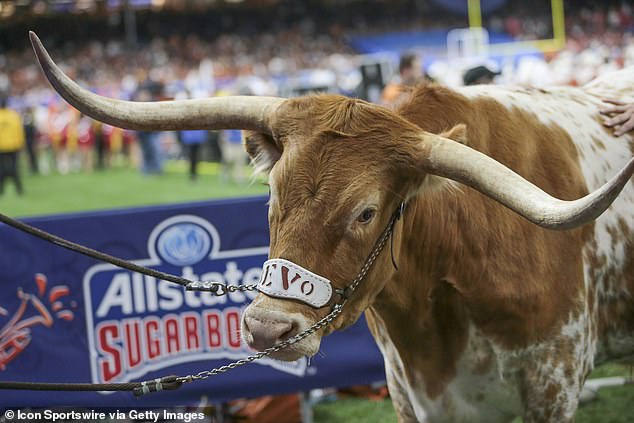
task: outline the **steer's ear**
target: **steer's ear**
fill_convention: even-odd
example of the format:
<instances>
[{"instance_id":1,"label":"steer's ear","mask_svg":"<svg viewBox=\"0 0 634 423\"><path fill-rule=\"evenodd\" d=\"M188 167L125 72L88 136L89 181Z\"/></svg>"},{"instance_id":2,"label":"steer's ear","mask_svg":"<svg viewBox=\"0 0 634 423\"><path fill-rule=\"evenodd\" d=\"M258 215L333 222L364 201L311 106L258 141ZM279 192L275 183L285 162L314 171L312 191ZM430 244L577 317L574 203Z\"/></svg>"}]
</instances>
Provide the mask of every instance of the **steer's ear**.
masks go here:
<instances>
[{"instance_id":1,"label":"steer's ear","mask_svg":"<svg viewBox=\"0 0 634 423\"><path fill-rule=\"evenodd\" d=\"M445 189L455 189L460 185L453 180L430 174L426 176L422 189L440 190ZM467 145L468 142L467 137L467 128L465 124L458 124L450 129L439 134L439 136L445 138Z\"/></svg>"},{"instance_id":2,"label":"steer's ear","mask_svg":"<svg viewBox=\"0 0 634 423\"><path fill-rule=\"evenodd\" d=\"M458 124L449 130L439 134L441 137L448 138L466 145L467 143L467 128L465 124Z\"/></svg>"},{"instance_id":3,"label":"steer's ear","mask_svg":"<svg viewBox=\"0 0 634 423\"><path fill-rule=\"evenodd\" d=\"M279 159L282 153L282 146L270 135L252 131L243 131L243 142L245 149L249 156L252 164L257 172L263 172L268 173Z\"/></svg>"}]
</instances>

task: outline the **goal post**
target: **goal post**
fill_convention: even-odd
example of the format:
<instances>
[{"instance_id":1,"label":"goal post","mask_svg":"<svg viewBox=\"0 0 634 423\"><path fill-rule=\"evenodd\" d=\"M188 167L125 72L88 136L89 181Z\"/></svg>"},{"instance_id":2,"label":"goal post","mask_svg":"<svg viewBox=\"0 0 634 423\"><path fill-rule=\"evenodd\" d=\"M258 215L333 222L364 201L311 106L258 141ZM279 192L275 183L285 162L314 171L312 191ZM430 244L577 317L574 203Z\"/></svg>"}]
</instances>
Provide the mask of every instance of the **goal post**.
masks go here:
<instances>
[{"instance_id":1,"label":"goal post","mask_svg":"<svg viewBox=\"0 0 634 423\"><path fill-rule=\"evenodd\" d=\"M489 45L490 51L494 53L503 53L509 50L524 47L531 47L536 48L545 53L558 51L565 47L566 37L565 33L564 4L564 0L551 0L551 9L553 29L553 37L549 39L522 41L518 42L500 43ZM480 0L468 0L468 10L469 28L482 28L482 17Z\"/></svg>"}]
</instances>

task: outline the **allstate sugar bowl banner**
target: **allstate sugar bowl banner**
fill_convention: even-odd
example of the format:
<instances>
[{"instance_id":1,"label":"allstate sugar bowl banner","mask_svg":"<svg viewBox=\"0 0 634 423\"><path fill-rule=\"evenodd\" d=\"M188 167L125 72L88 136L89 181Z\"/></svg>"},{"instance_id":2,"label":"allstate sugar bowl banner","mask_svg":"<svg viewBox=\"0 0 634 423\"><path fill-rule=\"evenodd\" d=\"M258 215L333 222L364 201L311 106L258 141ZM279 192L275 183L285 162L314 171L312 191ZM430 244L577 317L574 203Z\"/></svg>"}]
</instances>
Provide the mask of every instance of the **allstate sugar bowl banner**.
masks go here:
<instances>
[{"instance_id":1,"label":"allstate sugar bowl banner","mask_svg":"<svg viewBox=\"0 0 634 423\"><path fill-rule=\"evenodd\" d=\"M242 343L239 332L241 312L255 296L255 292L234 292L220 298L207 293L185 291L181 286L118 268L58 247L0 224L0 380L13 381L116 383L152 379L168 375L184 376L223 365L254 353ZM211 280L240 285L257 283L268 255L268 232L266 198L254 198L46 217L25 220L30 224L73 241L154 269L196 280ZM292 363L263 359L220 375L186 385L175 391L154 393L137 399L129 392L120 393L0 391L0 408L57 406L124 407L185 405L286 392L303 391L318 387L351 385L384 380L382 359L363 320L349 330L326 337L319 354L311 360L304 358Z\"/></svg>"}]
</instances>

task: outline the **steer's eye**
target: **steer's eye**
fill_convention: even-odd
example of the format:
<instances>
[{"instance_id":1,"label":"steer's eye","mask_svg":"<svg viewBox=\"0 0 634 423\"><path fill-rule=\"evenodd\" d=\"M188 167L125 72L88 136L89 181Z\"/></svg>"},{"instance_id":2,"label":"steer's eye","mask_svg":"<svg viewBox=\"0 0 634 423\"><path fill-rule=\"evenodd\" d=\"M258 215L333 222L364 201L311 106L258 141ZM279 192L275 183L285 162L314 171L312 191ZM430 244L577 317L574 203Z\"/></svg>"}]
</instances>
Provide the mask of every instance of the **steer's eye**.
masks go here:
<instances>
[{"instance_id":1,"label":"steer's eye","mask_svg":"<svg viewBox=\"0 0 634 423\"><path fill-rule=\"evenodd\" d=\"M367 208L358 216L357 220L359 223L366 224L370 222L376 214L376 210L372 208Z\"/></svg>"}]
</instances>

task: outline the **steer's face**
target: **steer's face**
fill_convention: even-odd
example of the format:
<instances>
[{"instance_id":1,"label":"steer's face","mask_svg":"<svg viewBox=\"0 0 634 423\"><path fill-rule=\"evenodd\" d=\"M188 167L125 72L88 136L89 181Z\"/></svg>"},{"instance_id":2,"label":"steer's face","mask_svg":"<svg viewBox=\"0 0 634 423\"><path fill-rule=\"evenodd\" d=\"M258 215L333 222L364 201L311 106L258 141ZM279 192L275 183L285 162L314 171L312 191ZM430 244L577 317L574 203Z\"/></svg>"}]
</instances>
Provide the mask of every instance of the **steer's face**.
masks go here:
<instances>
[{"instance_id":1,"label":"steer's face","mask_svg":"<svg viewBox=\"0 0 634 423\"><path fill-rule=\"evenodd\" d=\"M273 138L249 133L245 144L256 165L269 170L270 200L269 207L270 243L270 258L285 259L330 280L334 289L346 287L357 275L396 208L420 181L415 163L415 136L408 147L407 135L411 128L402 121L392 122L393 115L376 107L342 98L319 97L290 104L297 110L290 110ZM326 315L331 309L330 305L318 309L294 299L279 299L260 293L244 313L242 331L245 341L253 348L263 350L304 330ZM275 358L293 360L305 355L314 355L318 350L321 336L352 324L381 290L394 271L388 247L383 250L370 271L333 325L275 354ZM291 268L287 280L293 280L294 273Z\"/></svg>"},{"instance_id":2,"label":"steer's face","mask_svg":"<svg viewBox=\"0 0 634 423\"><path fill-rule=\"evenodd\" d=\"M442 136L427 133L386 109L363 102L336 96L307 97L294 100L266 97L233 97L152 103L138 103L104 98L81 88L66 76L53 62L34 33L29 33L34 49L44 72L54 88L72 105L93 118L118 127L137 130L165 130L251 128L272 135L252 134L245 145L257 168L270 172L271 200L270 209L271 257L292 267L308 270L331 280L334 289L346 287L358 272L396 207L420 189L427 177L420 169L465 183L543 227L558 229L570 229L588 223L606 210L634 174L634 160L630 161L615 178L593 193L577 201L561 201L545 193L495 160L446 138L464 139L465 125L458 125ZM328 312L328 308L313 308L294 299L278 300L261 294L245 312L242 333L249 344L258 349L266 348L307 328ZM292 359L316 353L322 334L353 323L382 289L394 271L384 250L334 325L277 354L277 358ZM310 280L304 280L296 298L304 299L313 292ZM435 96L416 95L406 107L417 110L417 102L433 101ZM468 110L467 99L453 93L458 110ZM290 275L280 271L277 282L287 280ZM274 292L263 286L269 294L279 296L287 287Z\"/></svg>"}]
</instances>

